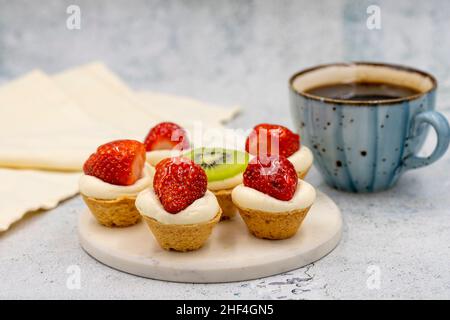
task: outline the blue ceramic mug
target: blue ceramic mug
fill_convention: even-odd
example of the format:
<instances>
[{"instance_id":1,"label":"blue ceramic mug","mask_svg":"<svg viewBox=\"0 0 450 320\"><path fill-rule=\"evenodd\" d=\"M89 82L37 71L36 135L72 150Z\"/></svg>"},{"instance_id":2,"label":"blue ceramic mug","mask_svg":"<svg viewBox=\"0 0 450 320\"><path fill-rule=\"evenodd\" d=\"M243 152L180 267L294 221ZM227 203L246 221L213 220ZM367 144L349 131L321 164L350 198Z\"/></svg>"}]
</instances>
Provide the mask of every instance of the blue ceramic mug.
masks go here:
<instances>
[{"instance_id":1,"label":"blue ceramic mug","mask_svg":"<svg viewBox=\"0 0 450 320\"><path fill-rule=\"evenodd\" d=\"M448 148L450 137L450 130L448 122L444 116L438 112L434 111L437 83L434 77L422 71L402 66L376 63L355 62L347 64L341 63L317 66L297 73L290 78L291 111L297 130L301 133L302 143L312 149L317 167L329 185L340 190L355 192L372 192L391 188L406 170L418 168L431 164L441 157ZM413 89L416 93L410 96L381 100L349 100L319 96L307 92L314 88L343 83L372 83L396 85ZM437 132L437 145L429 157L420 157L416 154L422 147L430 125Z\"/></svg>"}]
</instances>

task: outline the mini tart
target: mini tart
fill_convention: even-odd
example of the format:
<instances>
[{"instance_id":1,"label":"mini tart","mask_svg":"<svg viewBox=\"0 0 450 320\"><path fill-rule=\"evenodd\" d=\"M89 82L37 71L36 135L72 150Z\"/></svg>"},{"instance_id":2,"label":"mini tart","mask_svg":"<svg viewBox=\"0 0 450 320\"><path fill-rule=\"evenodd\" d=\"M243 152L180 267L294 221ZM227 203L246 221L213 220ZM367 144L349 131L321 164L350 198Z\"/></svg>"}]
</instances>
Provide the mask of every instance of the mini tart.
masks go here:
<instances>
[{"instance_id":1,"label":"mini tart","mask_svg":"<svg viewBox=\"0 0 450 320\"><path fill-rule=\"evenodd\" d=\"M313 155L310 149L305 146L302 145L299 150L295 152L295 153L288 157L288 159L294 166L297 172L298 177L303 180L312 166L313 162Z\"/></svg>"},{"instance_id":2,"label":"mini tart","mask_svg":"<svg viewBox=\"0 0 450 320\"><path fill-rule=\"evenodd\" d=\"M178 213L173 214L166 211L165 210L153 190L144 190L138 196L136 202L136 206L158 243L163 249L183 252L196 250L202 247L207 241L214 227L220 220L221 214L221 210L213 193L207 190L203 197L195 201L189 206Z\"/></svg>"},{"instance_id":3,"label":"mini tart","mask_svg":"<svg viewBox=\"0 0 450 320\"><path fill-rule=\"evenodd\" d=\"M243 173L247 166L248 160L250 156L247 152L232 149L216 148L201 148L193 149L183 154L183 156L194 161L204 167L208 180L207 188L215 195L222 211L221 221L230 219L236 215L237 209L233 203L231 197L231 193L234 187L235 187L243 182ZM210 166L212 163L217 164L219 167Z\"/></svg>"},{"instance_id":4,"label":"mini tart","mask_svg":"<svg viewBox=\"0 0 450 320\"><path fill-rule=\"evenodd\" d=\"M278 200L257 190L241 185L235 188L232 193L232 199L238 210L248 229L255 237L263 239L278 240L290 238L296 234L313 203L315 199L316 195L315 189L309 184L303 180L299 180L296 192L291 200L287 201Z\"/></svg>"},{"instance_id":5,"label":"mini tart","mask_svg":"<svg viewBox=\"0 0 450 320\"><path fill-rule=\"evenodd\" d=\"M84 201L88 207L90 211L100 224L109 227L126 227L136 224L140 219L140 214L135 205L136 198L138 193L146 188L150 188L153 180L153 169L146 165L144 168L142 177L131 186L119 186L110 184L92 176L83 175L80 179L80 192Z\"/></svg>"},{"instance_id":6,"label":"mini tart","mask_svg":"<svg viewBox=\"0 0 450 320\"><path fill-rule=\"evenodd\" d=\"M231 195L233 188L242 183L243 179L242 173L235 176L224 180L218 181L208 182L208 189L215 195L220 206L222 211L221 221L228 220L232 218L236 215L237 211L236 207L232 201Z\"/></svg>"}]
</instances>

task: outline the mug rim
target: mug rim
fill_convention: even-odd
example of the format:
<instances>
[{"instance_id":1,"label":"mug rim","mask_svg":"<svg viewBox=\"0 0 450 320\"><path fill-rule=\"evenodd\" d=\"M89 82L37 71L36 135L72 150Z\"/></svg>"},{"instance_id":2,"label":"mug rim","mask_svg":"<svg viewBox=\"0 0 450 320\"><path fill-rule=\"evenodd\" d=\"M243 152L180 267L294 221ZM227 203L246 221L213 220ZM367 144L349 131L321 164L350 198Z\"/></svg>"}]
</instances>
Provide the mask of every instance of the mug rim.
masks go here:
<instances>
[{"instance_id":1,"label":"mug rim","mask_svg":"<svg viewBox=\"0 0 450 320\"><path fill-rule=\"evenodd\" d=\"M401 102L414 100L423 96L431 92L437 88L437 81L433 75L425 71L404 65L380 62L358 61L353 61L349 62L340 62L321 64L301 70L293 74L289 79L289 87L294 93L308 99L324 102L338 104L342 104L358 106L370 106L389 105ZM357 65L377 66L417 73L422 75L430 79L432 83L432 87L426 91L415 94L410 96L398 98L381 100L352 100L338 99L318 96L296 90L293 85L294 81L297 77L319 69L335 66L347 66L352 65Z\"/></svg>"}]
</instances>

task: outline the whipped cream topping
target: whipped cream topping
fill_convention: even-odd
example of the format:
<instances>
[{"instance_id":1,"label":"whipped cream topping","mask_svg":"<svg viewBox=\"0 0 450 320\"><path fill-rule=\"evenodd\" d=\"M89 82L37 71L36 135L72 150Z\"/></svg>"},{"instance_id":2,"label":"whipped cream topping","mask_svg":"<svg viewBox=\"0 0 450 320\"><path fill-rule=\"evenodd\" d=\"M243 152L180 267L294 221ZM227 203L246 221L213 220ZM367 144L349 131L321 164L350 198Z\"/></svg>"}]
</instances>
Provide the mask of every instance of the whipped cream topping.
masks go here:
<instances>
[{"instance_id":1,"label":"whipped cream topping","mask_svg":"<svg viewBox=\"0 0 450 320\"><path fill-rule=\"evenodd\" d=\"M182 150L184 151L176 150L153 150L155 151L150 151L146 152L146 161L153 167L157 165L157 163L166 158L175 157L177 157L184 153L188 151L189 150Z\"/></svg>"},{"instance_id":2,"label":"whipped cream topping","mask_svg":"<svg viewBox=\"0 0 450 320\"><path fill-rule=\"evenodd\" d=\"M285 201L274 198L266 194L252 188L245 186L242 184L233 189L232 194L232 200L234 204L244 209L258 210L266 212L279 213L306 208L312 205L316 197L316 192L313 186L306 182L299 179L296 191L292 199Z\"/></svg>"},{"instance_id":3,"label":"whipped cream topping","mask_svg":"<svg viewBox=\"0 0 450 320\"><path fill-rule=\"evenodd\" d=\"M136 200L136 207L141 214L152 218L163 224L194 224L211 221L216 216L220 209L219 205L215 196L212 192L207 190L204 196L196 200L186 208L175 214L167 212L162 205L158 197L153 190L148 189L140 192Z\"/></svg>"},{"instance_id":4,"label":"whipped cream topping","mask_svg":"<svg viewBox=\"0 0 450 320\"><path fill-rule=\"evenodd\" d=\"M243 182L243 173L240 173L232 177L222 180L210 182L208 182L208 189L211 190L215 191L229 189L233 188Z\"/></svg>"},{"instance_id":5,"label":"whipped cream topping","mask_svg":"<svg viewBox=\"0 0 450 320\"><path fill-rule=\"evenodd\" d=\"M305 146L302 145L298 151L291 155L288 159L294 166L297 172L303 172L307 170L312 165L313 161L313 155L310 149Z\"/></svg>"},{"instance_id":6,"label":"whipped cream topping","mask_svg":"<svg viewBox=\"0 0 450 320\"><path fill-rule=\"evenodd\" d=\"M146 163L143 169L141 178L134 183L133 185L127 186L116 185L108 183L96 177L84 174L80 177L79 186L80 192L84 195L93 198L107 200L111 200L126 196L137 196L139 192L140 192L146 188L152 188L155 169Z\"/></svg>"}]
</instances>

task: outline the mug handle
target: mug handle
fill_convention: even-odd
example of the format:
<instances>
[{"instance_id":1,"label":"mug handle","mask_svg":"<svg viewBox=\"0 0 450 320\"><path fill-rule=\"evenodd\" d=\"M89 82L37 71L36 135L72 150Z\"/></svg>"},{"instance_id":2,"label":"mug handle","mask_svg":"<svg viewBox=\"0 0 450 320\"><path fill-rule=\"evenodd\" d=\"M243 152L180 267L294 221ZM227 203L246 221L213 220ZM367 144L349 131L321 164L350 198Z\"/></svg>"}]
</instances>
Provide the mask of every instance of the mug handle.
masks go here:
<instances>
[{"instance_id":1,"label":"mug handle","mask_svg":"<svg viewBox=\"0 0 450 320\"><path fill-rule=\"evenodd\" d=\"M449 145L450 141L450 127L448 121L441 113L434 111L425 111L415 115L412 122L411 131L412 136L415 136L420 126L424 123L432 126L436 132L437 136L437 143L433 152L427 157L420 157L413 155L404 159L403 165L405 169L414 169L429 165L437 160L442 156L443 156Z\"/></svg>"}]
</instances>

